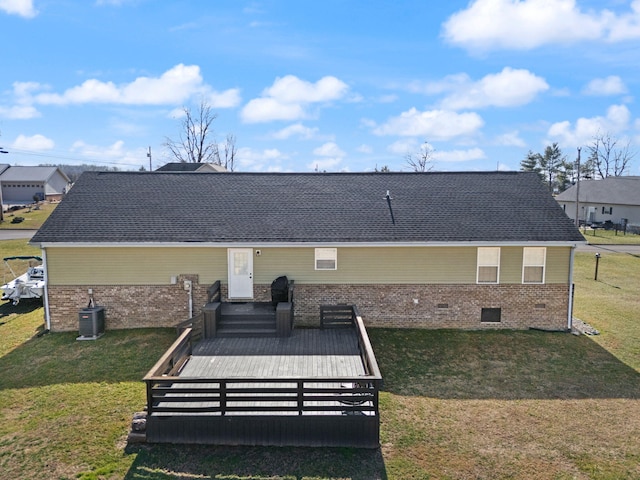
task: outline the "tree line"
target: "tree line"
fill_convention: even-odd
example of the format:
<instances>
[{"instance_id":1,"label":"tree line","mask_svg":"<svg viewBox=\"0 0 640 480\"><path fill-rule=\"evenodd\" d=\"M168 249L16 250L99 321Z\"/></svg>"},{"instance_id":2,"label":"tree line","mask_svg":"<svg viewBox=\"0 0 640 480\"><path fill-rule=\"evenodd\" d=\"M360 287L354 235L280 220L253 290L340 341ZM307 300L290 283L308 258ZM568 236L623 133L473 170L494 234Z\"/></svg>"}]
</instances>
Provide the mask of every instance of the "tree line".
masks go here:
<instances>
[{"instance_id":1,"label":"tree line","mask_svg":"<svg viewBox=\"0 0 640 480\"><path fill-rule=\"evenodd\" d=\"M553 193L560 193L568 188L579 179L599 179L611 176L621 176L628 172L636 152L631 149L629 141L622 143L615 137L608 133L598 133L587 147L587 157L579 162L567 159L557 142L547 146L542 153L537 153L530 150L520 164L522 171L536 172ZM578 149L579 156L582 149Z\"/></svg>"}]
</instances>

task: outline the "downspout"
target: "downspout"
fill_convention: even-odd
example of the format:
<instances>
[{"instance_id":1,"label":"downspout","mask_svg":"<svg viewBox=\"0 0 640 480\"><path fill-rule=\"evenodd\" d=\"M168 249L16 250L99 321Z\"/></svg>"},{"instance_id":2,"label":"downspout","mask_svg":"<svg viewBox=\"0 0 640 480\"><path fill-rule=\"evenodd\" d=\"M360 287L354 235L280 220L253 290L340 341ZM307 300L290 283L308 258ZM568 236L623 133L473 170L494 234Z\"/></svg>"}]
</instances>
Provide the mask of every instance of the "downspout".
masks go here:
<instances>
[{"instance_id":1,"label":"downspout","mask_svg":"<svg viewBox=\"0 0 640 480\"><path fill-rule=\"evenodd\" d=\"M45 315L45 330L49 332L51 328L50 311L48 297L48 270L46 250L45 248L41 248L43 262L44 268L44 293L43 300Z\"/></svg>"},{"instance_id":2,"label":"downspout","mask_svg":"<svg viewBox=\"0 0 640 480\"><path fill-rule=\"evenodd\" d=\"M568 307L567 330L571 331L572 327L573 313L574 291L573 278L574 262L576 247L575 245L571 247L570 260L568 279L569 295L568 299L569 301Z\"/></svg>"}]
</instances>

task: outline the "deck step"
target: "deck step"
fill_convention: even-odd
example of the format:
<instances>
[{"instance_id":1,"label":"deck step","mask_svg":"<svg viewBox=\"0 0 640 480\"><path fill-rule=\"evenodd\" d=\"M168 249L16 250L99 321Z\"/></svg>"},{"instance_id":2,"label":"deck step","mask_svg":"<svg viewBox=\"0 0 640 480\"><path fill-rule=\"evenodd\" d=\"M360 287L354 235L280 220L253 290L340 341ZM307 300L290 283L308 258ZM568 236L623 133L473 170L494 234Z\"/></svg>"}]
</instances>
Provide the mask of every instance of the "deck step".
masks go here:
<instances>
[{"instance_id":1,"label":"deck step","mask_svg":"<svg viewBox=\"0 0 640 480\"><path fill-rule=\"evenodd\" d=\"M218 329L216 335L217 337L224 338L237 338L260 337L277 337L277 332L275 328L271 329L262 329L240 328L225 328L223 329Z\"/></svg>"},{"instance_id":2,"label":"deck step","mask_svg":"<svg viewBox=\"0 0 640 480\"><path fill-rule=\"evenodd\" d=\"M216 336L223 337L277 337L275 308L271 305L266 303L254 303L252 304L223 304L223 307L218 325Z\"/></svg>"}]
</instances>

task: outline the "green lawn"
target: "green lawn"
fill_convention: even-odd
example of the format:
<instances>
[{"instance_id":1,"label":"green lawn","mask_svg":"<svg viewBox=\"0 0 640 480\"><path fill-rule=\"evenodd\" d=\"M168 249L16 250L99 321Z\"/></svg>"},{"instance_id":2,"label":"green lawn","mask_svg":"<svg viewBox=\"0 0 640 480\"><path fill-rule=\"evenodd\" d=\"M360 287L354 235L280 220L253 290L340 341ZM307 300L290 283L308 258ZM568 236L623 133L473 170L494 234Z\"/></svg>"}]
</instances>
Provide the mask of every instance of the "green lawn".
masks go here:
<instances>
[{"instance_id":1,"label":"green lawn","mask_svg":"<svg viewBox=\"0 0 640 480\"><path fill-rule=\"evenodd\" d=\"M37 335L42 326L43 308L23 302L17 307L0 306L0 470L5 478L104 479L342 480L347 479L640 479L640 323L638 319L640 292L640 258L621 254L602 255L598 283L593 280L593 254L576 255L576 315L603 332L595 337L533 331L511 332L480 332L371 329L370 334L386 384L381 395L381 448L377 450L182 446L127 446L125 439L132 413L141 409L145 400L141 378L176 336L172 330L142 330L109 332L96 342L75 342L75 333Z\"/></svg>"},{"instance_id":2,"label":"green lawn","mask_svg":"<svg viewBox=\"0 0 640 480\"><path fill-rule=\"evenodd\" d=\"M615 232L614 230L594 229L587 229L581 228L580 230L584 237L589 242L587 243L595 245L618 244L625 244L636 245L640 244L640 235L631 233Z\"/></svg>"},{"instance_id":3,"label":"green lawn","mask_svg":"<svg viewBox=\"0 0 640 480\"><path fill-rule=\"evenodd\" d=\"M4 221L0 223L0 229L28 229L36 230L40 228L44 222L49 216L53 210L57 207L58 203L43 202L36 209L31 206L12 212L4 212ZM17 223L12 223L12 220L17 217L22 217L24 221Z\"/></svg>"}]
</instances>

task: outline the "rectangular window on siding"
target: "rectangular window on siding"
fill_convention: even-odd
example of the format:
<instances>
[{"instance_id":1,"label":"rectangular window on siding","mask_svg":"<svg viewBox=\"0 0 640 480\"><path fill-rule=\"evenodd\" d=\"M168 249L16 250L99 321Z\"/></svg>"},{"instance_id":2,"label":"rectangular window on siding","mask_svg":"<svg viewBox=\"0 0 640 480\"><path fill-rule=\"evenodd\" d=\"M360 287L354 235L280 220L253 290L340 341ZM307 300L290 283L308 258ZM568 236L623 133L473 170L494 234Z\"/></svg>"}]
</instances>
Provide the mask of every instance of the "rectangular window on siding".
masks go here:
<instances>
[{"instance_id":1,"label":"rectangular window on siding","mask_svg":"<svg viewBox=\"0 0 640 480\"><path fill-rule=\"evenodd\" d=\"M544 283L545 275L546 251L546 247L525 247L523 250L523 268L522 283L531 283L540 284Z\"/></svg>"},{"instance_id":2,"label":"rectangular window on siding","mask_svg":"<svg viewBox=\"0 0 640 480\"><path fill-rule=\"evenodd\" d=\"M315 248L315 270L337 270L337 248Z\"/></svg>"},{"instance_id":3,"label":"rectangular window on siding","mask_svg":"<svg viewBox=\"0 0 640 480\"><path fill-rule=\"evenodd\" d=\"M500 247L479 247L477 250L477 283L484 283L495 284L499 283L500 251Z\"/></svg>"},{"instance_id":4,"label":"rectangular window on siding","mask_svg":"<svg viewBox=\"0 0 640 480\"><path fill-rule=\"evenodd\" d=\"M613 211L612 207L607 207L603 206L602 209L602 214L607 214L611 215L613 212Z\"/></svg>"}]
</instances>

